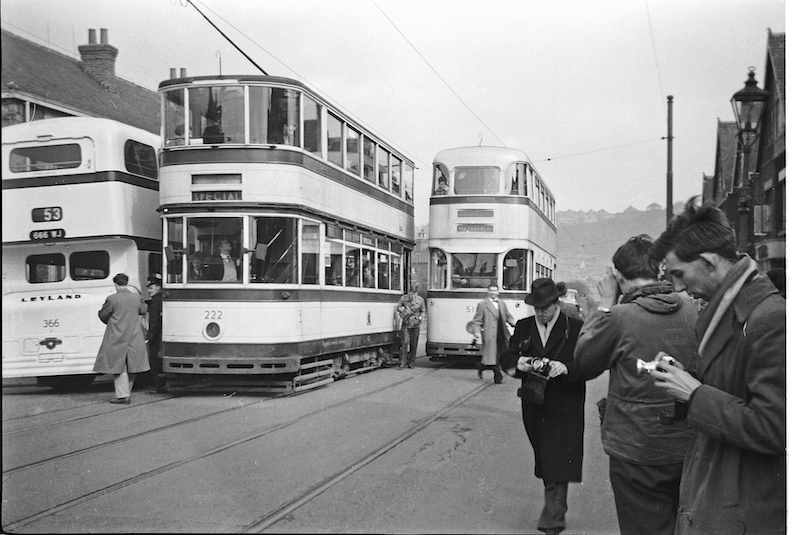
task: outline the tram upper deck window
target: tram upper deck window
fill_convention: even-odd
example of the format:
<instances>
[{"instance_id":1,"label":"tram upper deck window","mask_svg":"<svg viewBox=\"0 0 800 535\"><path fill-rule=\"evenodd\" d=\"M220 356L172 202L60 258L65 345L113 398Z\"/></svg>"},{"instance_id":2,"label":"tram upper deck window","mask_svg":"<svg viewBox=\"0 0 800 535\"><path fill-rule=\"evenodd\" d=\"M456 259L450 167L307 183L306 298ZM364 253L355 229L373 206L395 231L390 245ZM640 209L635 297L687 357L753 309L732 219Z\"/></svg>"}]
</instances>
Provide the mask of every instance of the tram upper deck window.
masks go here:
<instances>
[{"instance_id":1,"label":"tram upper deck window","mask_svg":"<svg viewBox=\"0 0 800 535\"><path fill-rule=\"evenodd\" d=\"M378 184L383 188L389 190L389 154L387 150L381 147L378 150Z\"/></svg>"},{"instance_id":2,"label":"tram upper deck window","mask_svg":"<svg viewBox=\"0 0 800 535\"><path fill-rule=\"evenodd\" d=\"M244 125L245 121L244 98L244 88L239 86L228 87L195 87L189 88L189 100L190 128L194 135L201 134L203 144L244 143Z\"/></svg>"},{"instance_id":3,"label":"tram upper deck window","mask_svg":"<svg viewBox=\"0 0 800 535\"><path fill-rule=\"evenodd\" d=\"M9 161L10 171L16 173L75 168L79 167L82 162L81 146L75 142L67 144L16 148L11 150Z\"/></svg>"},{"instance_id":4,"label":"tram upper deck window","mask_svg":"<svg viewBox=\"0 0 800 535\"><path fill-rule=\"evenodd\" d=\"M249 94L250 143L263 144L282 144L300 147L299 133L300 93L294 90L257 86L250 86Z\"/></svg>"},{"instance_id":5,"label":"tram upper deck window","mask_svg":"<svg viewBox=\"0 0 800 535\"><path fill-rule=\"evenodd\" d=\"M401 162L399 158L392 154L390 157L391 167L391 192L399 196L400 194L401 170Z\"/></svg>"},{"instance_id":6,"label":"tram upper deck window","mask_svg":"<svg viewBox=\"0 0 800 535\"><path fill-rule=\"evenodd\" d=\"M151 146L132 140L127 140L125 144L124 153L126 169L132 173L154 179L158 179L158 170L155 150Z\"/></svg>"},{"instance_id":7,"label":"tram upper deck window","mask_svg":"<svg viewBox=\"0 0 800 535\"><path fill-rule=\"evenodd\" d=\"M361 134L348 125L346 127L346 166L347 170L357 175L361 176L361 158L362 154L360 146L360 140Z\"/></svg>"},{"instance_id":8,"label":"tram upper deck window","mask_svg":"<svg viewBox=\"0 0 800 535\"><path fill-rule=\"evenodd\" d=\"M374 184L376 180L376 175L375 171L376 167L376 144L373 140L366 136L363 137L363 175L364 179Z\"/></svg>"},{"instance_id":9,"label":"tram upper deck window","mask_svg":"<svg viewBox=\"0 0 800 535\"><path fill-rule=\"evenodd\" d=\"M528 187L527 186L527 170L528 166L524 163L516 163L509 166L506 172L504 193L508 195L516 195L527 196Z\"/></svg>"},{"instance_id":10,"label":"tram upper deck window","mask_svg":"<svg viewBox=\"0 0 800 535\"><path fill-rule=\"evenodd\" d=\"M250 243L255 243L255 254L251 259L251 282L281 284L298 282L297 250L298 244L298 219L282 217L259 217L253 219L255 225L251 229Z\"/></svg>"},{"instance_id":11,"label":"tram upper deck window","mask_svg":"<svg viewBox=\"0 0 800 535\"><path fill-rule=\"evenodd\" d=\"M335 164L340 167L343 167L343 147L342 143L343 135L343 121L329 113L327 117L327 145L328 153L327 157L328 161Z\"/></svg>"},{"instance_id":12,"label":"tram upper deck window","mask_svg":"<svg viewBox=\"0 0 800 535\"><path fill-rule=\"evenodd\" d=\"M32 255L27 257L26 262L26 277L28 282L33 284L59 282L64 280L66 276L66 260L63 254L56 253L54 254Z\"/></svg>"},{"instance_id":13,"label":"tram upper deck window","mask_svg":"<svg viewBox=\"0 0 800 535\"><path fill-rule=\"evenodd\" d=\"M464 194L493 195L498 194L502 172L498 167L457 167L454 171L454 193L459 195Z\"/></svg>"},{"instance_id":14,"label":"tram upper deck window","mask_svg":"<svg viewBox=\"0 0 800 535\"><path fill-rule=\"evenodd\" d=\"M322 107L315 101L303 94L303 148L308 151L322 158L321 130L322 116Z\"/></svg>"},{"instance_id":15,"label":"tram upper deck window","mask_svg":"<svg viewBox=\"0 0 800 535\"><path fill-rule=\"evenodd\" d=\"M164 145L168 147L173 146L181 146L187 144L193 133L191 127L188 137L185 126L185 98L183 89L177 89L165 92L163 116L164 130L166 138Z\"/></svg>"},{"instance_id":16,"label":"tram upper deck window","mask_svg":"<svg viewBox=\"0 0 800 535\"><path fill-rule=\"evenodd\" d=\"M497 269L496 267L497 255L488 253L454 253L452 256L452 276L451 280L453 289L468 288L488 288L489 285L497 283Z\"/></svg>"},{"instance_id":17,"label":"tram upper deck window","mask_svg":"<svg viewBox=\"0 0 800 535\"><path fill-rule=\"evenodd\" d=\"M73 280L91 280L104 279L109 276L110 262L109 252L104 251L83 251L70 254L70 275Z\"/></svg>"},{"instance_id":18,"label":"tram upper deck window","mask_svg":"<svg viewBox=\"0 0 800 535\"><path fill-rule=\"evenodd\" d=\"M204 217L187 218L187 241L189 256L189 282L204 281L236 282L242 280L242 258L241 254L242 234L242 218ZM194 271L198 267L198 274Z\"/></svg>"},{"instance_id":19,"label":"tram upper deck window","mask_svg":"<svg viewBox=\"0 0 800 535\"><path fill-rule=\"evenodd\" d=\"M433 169L433 195L437 196L440 195L448 195L450 188L450 183L449 174L446 166L439 164L434 164Z\"/></svg>"},{"instance_id":20,"label":"tram upper deck window","mask_svg":"<svg viewBox=\"0 0 800 535\"><path fill-rule=\"evenodd\" d=\"M404 160L403 163L403 175L404 197L406 201L412 202L414 197L414 171L413 166Z\"/></svg>"}]
</instances>

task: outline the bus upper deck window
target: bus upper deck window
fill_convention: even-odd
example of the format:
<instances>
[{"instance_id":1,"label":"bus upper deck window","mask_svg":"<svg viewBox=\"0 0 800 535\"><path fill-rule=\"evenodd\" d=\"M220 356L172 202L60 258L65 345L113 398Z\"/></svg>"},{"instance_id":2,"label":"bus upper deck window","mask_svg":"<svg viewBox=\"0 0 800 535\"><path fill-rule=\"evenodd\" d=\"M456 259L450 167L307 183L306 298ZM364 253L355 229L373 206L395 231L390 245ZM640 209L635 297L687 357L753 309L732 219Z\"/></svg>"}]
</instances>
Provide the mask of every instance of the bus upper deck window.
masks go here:
<instances>
[{"instance_id":1,"label":"bus upper deck window","mask_svg":"<svg viewBox=\"0 0 800 535\"><path fill-rule=\"evenodd\" d=\"M32 255L27 257L26 262L26 276L29 283L38 283L59 282L64 280L66 276L66 260L64 254L54 253L56 254Z\"/></svg>"},{"instance_id":2,"label":"bus upper deck window","mask_svg":"<svg viewBox=\"0 0 800 535\"><path fill-rule=\"evenodd\" d=\"M12 149L10 156L10 170L16 173L49 170L76 168L80 166L82 162L81 146L76 143L18 148Z\"/></svg>"},{"instance_id":3,"label":"bus upper deck window","mask_svg":"<svg viewBox=\"0 0 800 535\"><path fill-rule=\"evenodd\" d=\"M129 172L157 180L158 174L157 163L155 151L151 146L132 140L127 140L125 144L124 153L125 164L126 168Z\"/></svg>"}]
</instances>

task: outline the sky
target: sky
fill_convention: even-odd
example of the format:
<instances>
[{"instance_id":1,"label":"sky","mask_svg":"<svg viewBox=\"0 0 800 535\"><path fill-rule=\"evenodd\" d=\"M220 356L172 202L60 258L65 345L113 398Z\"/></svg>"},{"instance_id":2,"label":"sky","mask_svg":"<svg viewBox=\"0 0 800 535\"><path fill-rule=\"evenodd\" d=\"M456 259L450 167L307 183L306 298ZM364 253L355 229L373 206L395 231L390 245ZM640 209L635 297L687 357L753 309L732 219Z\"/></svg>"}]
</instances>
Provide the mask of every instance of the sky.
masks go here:
<instances>
[{"instance_id":1,"label":"sky","mask_svg":"<svg viewBox=\"0 0 800 535\"><path fill-rule=\"evenodd\" d=\"M763 87L768 30L785 32L785 0L376 0L236 0L108 0L2 0L2 28L77 58L77 47L88 42L88 29L108 28L110 44L118 48L117 75L151 89L169 77L170 68L186 68L189 75L261 73L198 12L198 8L268 74L298 79L321 94L411 158L416 164L416 224L427 223L432 161L438 150L480 144L523 149L555 195L557 211L603 209L616 214L630 206L642 210L653 202L666 206L667 144L667 95L673 95L673 200L678 202L701 192L703 174L714 173L717 122L734 120L729 98L744 86L749 66L755 67L756 78Z\"/></svg>"}]
</instances>

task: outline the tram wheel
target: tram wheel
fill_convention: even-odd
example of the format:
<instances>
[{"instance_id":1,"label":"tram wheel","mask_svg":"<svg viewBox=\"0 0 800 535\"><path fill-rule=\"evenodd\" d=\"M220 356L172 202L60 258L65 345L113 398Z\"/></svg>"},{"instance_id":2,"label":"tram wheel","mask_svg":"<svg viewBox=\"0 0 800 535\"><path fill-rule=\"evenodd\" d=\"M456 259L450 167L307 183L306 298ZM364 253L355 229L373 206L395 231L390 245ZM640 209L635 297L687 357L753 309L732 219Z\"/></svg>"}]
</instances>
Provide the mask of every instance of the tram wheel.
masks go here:
<instances>
[{"instance_id":1,"label":"tram wheel","mask_svg":"<svg viewBox=\"0 0 800 535\"><path fill-rule=\"evenodd\" d=\"M88 390L91 385L94 381L96 375L86 374L80 375L55 376L43 377L39 377L38 382L55 390L60 391L83 391Z\"/></svg>"}]
</instances>

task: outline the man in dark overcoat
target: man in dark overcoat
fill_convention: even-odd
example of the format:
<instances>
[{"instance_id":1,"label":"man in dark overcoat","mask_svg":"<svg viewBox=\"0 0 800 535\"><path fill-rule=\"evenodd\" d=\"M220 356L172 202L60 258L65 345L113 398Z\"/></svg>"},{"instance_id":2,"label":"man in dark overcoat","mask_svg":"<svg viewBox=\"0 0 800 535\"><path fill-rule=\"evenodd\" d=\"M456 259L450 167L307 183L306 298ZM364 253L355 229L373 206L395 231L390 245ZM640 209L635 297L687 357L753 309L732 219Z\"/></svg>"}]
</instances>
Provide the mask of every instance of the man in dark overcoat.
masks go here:
<instances>
[{"instance_id":1,"label":"man in dark overcoat","mask_svg":"<svg viewBox=\"0 0 800 535\"><path fill-rule=\"evenodd\" d=\"M581 482L582 476L585 388L585 381L568 377L565 362L572 362L575 346L583 323L580 319L569 317L560 311L558 290L554 281L548 277L534 280L525 302L534 307L535 316L518 320L509 344L509 351L500 356L500 365L508 374L527 381L537 365L532 359L551 359L543 402L539 404L522 399L522 413L524 426L534 451L536 477L543 480L545 502L536 528L548 534L558 534L566 528L567 492L569 482Z\"/></svg>"},{"instance_id":2,"label":"man in dark overcoat","mask_svg":"<svg viewBox=\"0 0 800 535\"><path fill-rule=\"evenodd\" d=\"M162 371L162 364L163 360L160 354L162 335L162 313L163 305L162 282L160 275L148 277L147 290L150 299L146 301L148 311L147 315L148 321L148 326L146 337L149 364L151 369L150 376L150 382L155 388L155 393L162 393L166 391L164 379L160 375Z\"/></svg>"},{"instance_id":3,"label":"man in dark overcoat","mask_svg":"<svg viewBox=\"0 0 800 535\"><path fill-rule=\"evenodd\" d=\"M117 291L107 298L98 314L100 319L107 325L102 343L94 365L94 372L105 374L113 374L116 397L111 403L130 404L130 394L134 380L128 374L144 373L150 369L148 359L143 326L141 318L147 311L147 306L140 296L130 291L128 287L128 275L118 273L113 279Z\"/></svg>"}]
</instances>

